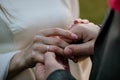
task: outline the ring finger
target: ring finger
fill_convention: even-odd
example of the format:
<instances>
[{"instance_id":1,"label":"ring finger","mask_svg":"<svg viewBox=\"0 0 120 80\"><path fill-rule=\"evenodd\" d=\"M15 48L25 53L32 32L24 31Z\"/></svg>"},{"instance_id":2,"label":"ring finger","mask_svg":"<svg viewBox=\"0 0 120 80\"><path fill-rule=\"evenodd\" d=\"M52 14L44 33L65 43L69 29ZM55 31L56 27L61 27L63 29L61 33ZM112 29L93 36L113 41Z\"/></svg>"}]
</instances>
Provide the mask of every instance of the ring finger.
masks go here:
<instances>
[{"instance_id":1,"label":"ring finger","mask_svg":"<svg viewBox=\"0 0 120 80\"><path fill-rule=\"evenodd\" d=\"M57 46L53 45L47 45L39 43L35 43L33 48L35 51L39 51L40 53L44 53L48 51L54 52L59 54L63 54L63 49Z\"/></svg>"},{"instance_id":2,"label":"ring finger","mask_svg":"<svg viewBox=\"0 0 120 80\"><path fill-rule=\"evenodd\" d=\"M37 35L34 40L37 42L48 45L54 45L58 46L62 48L64 48L69 45L68 43L58 37L46 37L38 35Z\"/></svg>"}]
</instances>

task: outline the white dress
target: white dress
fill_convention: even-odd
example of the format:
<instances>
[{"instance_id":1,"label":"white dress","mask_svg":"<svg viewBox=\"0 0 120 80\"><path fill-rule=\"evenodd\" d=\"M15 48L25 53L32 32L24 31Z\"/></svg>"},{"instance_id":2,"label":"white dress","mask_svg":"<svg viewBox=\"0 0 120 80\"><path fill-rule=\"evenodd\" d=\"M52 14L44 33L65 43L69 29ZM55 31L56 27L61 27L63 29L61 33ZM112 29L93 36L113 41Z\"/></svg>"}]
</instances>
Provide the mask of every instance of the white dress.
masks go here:
<instances>
[{"instance_id":1,"label":"white dress","mask_svg":"<svg viewBox=\"0 0 120 80\"><path fill-rule=\"evenodd\" d=\"M0 18L3 19L8 26L11 32L11 36L13 41L10 42L10 44L8 40L8 44L4 45L3 46L1 42L0 45L0 65L3 65L1 66L0 67L0 80L4 80L7 74L8 69L10 60L16 52L24 49L28 46L32 40L34 35L40 30L44 28L53 27L65 28L67 26L75 19L78 18L79 14L78 5L78 1L76 0L0 0L0 4L2 7L2 9L0 11ZM15 80L35 80L34 73L33 75L31 69L30 69L21 73ZM3 59L7 58L6 59L6 60Z\"/></svg>"}]
</instances>

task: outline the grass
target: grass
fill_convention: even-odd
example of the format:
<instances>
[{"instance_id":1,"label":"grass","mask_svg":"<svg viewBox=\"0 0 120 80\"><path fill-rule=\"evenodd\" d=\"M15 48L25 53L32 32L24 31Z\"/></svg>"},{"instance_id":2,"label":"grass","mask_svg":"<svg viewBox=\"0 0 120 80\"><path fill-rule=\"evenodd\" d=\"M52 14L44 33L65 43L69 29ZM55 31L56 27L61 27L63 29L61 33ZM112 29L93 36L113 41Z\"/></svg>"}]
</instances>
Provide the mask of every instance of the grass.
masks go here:
<instances>
[{"instance_id":1,"label":"grass","mask_svg":"<svg viewBox=\"0 0 120 80\"><path fill-rule=\"evenodd\" d=\"M107 0L79 0L80 4L80 17L84 19L88 19L92 22L96 23L97 24L101 24L107 11Z\"/></svg>"}]
</instances>

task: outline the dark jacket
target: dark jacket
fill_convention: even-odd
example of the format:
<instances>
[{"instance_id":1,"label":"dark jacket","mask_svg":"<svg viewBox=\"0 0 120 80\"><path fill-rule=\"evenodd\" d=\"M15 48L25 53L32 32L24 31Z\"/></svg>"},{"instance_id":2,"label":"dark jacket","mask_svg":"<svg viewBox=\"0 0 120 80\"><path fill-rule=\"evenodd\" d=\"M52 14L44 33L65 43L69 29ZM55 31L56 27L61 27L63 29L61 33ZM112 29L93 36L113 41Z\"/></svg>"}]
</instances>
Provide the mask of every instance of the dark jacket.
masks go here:
<instances>
[{"instance_id":1,"label":"dark jacket","mask_svg":"<svg viewBox=\"0 0 120 80\"><path fill-rule=\"evenodd\" d=\"M92 63L93 63L91 72L89 80L120 80L120 13L111 9L103 24L101 31L96 41L95 46L94 54L92 58ZM53 73L48 77L48 80L75 80L70 73L69 73L65 71L57 71ZM65 75L62 75L63 74Z\"/></svg>"}]
</instances>

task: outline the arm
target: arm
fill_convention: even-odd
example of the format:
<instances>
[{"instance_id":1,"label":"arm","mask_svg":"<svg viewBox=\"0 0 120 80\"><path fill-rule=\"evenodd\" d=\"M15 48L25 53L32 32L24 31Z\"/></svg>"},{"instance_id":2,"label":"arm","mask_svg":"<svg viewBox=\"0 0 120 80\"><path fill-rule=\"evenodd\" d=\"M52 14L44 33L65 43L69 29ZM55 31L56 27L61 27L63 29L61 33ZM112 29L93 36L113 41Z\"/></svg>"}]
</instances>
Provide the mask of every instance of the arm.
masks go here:
<instances>
[{"instance_id":1,"label":"arm","mask_svg":"<svg viewBox=\"0 0 120 80\"><path fill-rule=\"evenodd\" d=\"M9 64L12 58L15 54L19 52L20 51L15 51L14 48L15 44L14 46L13 37L13 35L8 26L6 22L0 17L0 80L5 80L7 76L9 69Z\"/></svg>"},{"instance_id":2,"label":"arm","mask_svg":"<svg viewBox=\"0 0 120 80\"><path fill-rule=\"evenodd\" d=\"M11 59L18 51L14 52L11 52L2 54L1 52L0 55L0 80L5 80L7 76L9 68L9 64Z\"/></svg>"}]
</instances>

